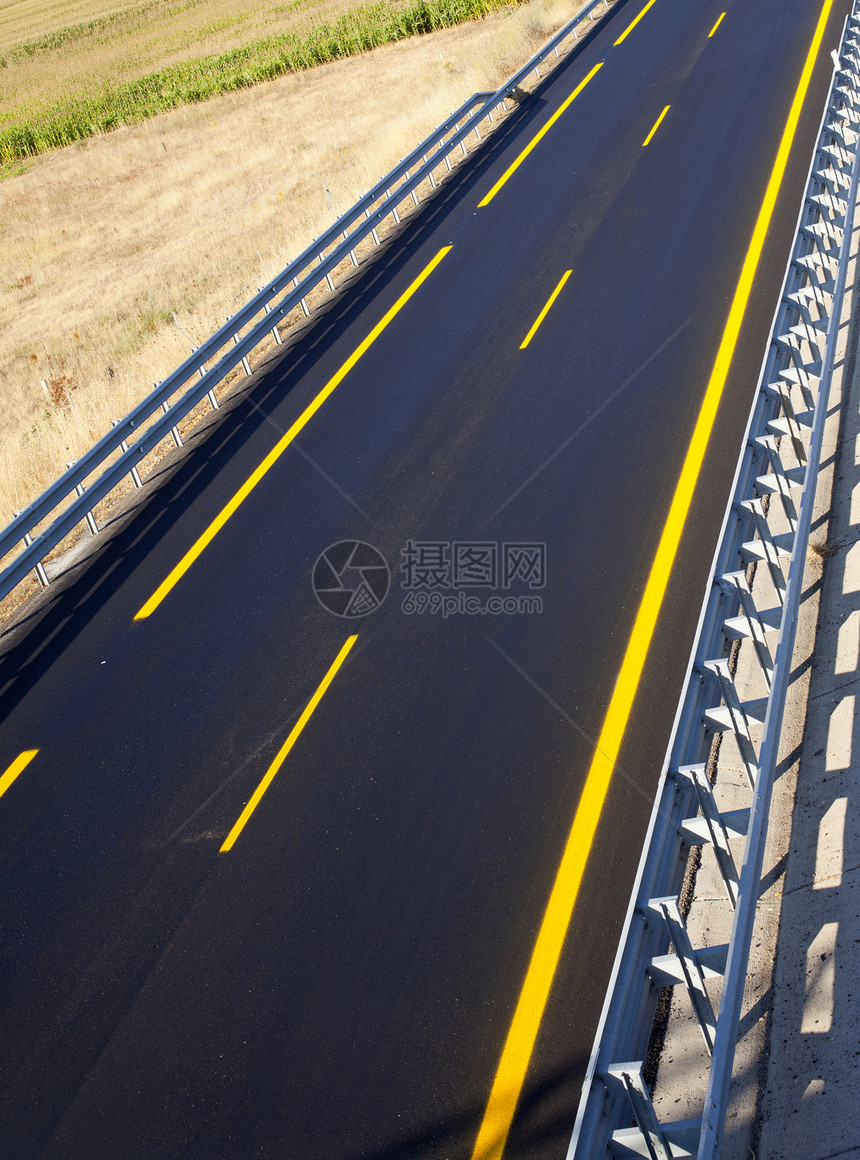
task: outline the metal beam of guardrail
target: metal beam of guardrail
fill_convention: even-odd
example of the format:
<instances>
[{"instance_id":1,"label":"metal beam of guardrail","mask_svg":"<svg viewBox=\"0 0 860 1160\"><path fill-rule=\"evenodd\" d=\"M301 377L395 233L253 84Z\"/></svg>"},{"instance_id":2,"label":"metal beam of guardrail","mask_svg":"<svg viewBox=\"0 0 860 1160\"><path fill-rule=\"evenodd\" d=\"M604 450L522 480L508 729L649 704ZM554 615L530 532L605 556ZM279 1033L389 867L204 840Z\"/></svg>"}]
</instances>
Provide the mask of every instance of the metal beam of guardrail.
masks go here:
<instances>
[{"instance_id":1,"label":"metal beam of guardrail","mask_svg":"<svg viewBox=\"0 0 860 1160\"><path fill-rule=\"evenodd\" d=\"M333 290L332 272L347 258L356 263L354 248L370 234L378 244L377 227L391 214L398 221L397 207L410 195L417 205L417 190L427 178L435 185L434 170L444 162L450 167L450 154L459 147L465 151L465 139L479 127L517 88L549 55L559 56L559 47L570 37L578 38L577 27L611 5L609 0L592 0L497 91L474 94L244 306L130 412L35 501L16 516L0 534L0 560L21 543L25 547L0 574L0 600L6 596L34 569L44 587L49 579L41 561L128 475L139 478L140 465L165 437L177 432L177 424L208 396L211 406L218 406L214 390L240 363L249 374L248 357L273 331L278 342L277 324L300 304L307 314L306 295L325 279ZM72 495L76 497L43 531L36 531ZM83 489L86 481L119 450L119 457ZM190 383L182 397L171 401L178 391ZM211 369L205 365L217 358Z\"/></svg>"},{"instance_id":2,"label":"metal beam of guardrail","mask_svg":"<svg viewBox=\"0 0 860 1160\"><path fill-rule=\"evenodd\" d=\"M727 510L643 853L583 1089L567 1160L604 1160L605 1156L715 1159L720 1153L758 892L770 801L789 677L821 447L843 303L860 164L860 0L855 1L846 26L811 168L795 241ZM685 986L710 1056L707 1086L701 1093L701 1117L675 1123L659 1122L643 1073L660 987ZM694 948L678 904L689 848L695 844L711 844L734 916L730 941L723 947ZM749 784L749 809L721 814L705 767L716 732L733 735ZM726 654L739 641L768 696L745 701ZM705 985L706 978L722 977L719 1004L714 1008ZM732 856L731 841L745 839L739 867Z\"/></svg>"}]
</instances>

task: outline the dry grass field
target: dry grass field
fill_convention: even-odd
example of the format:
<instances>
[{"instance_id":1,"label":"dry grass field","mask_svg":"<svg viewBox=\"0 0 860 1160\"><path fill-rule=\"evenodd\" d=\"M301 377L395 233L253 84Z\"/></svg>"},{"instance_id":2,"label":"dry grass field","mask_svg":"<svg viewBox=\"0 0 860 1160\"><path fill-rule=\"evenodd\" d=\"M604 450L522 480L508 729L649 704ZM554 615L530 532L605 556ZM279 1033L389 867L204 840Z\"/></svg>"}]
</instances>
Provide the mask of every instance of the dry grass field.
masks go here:
<instances>
[{"instance_id":1,"label":"dry grass field","mask_svg":"<svg viewBox=\"0 0 860 1160\"><path fill-rule=\"evenodd\" d=\"M585 0L533 0L530 4L477 22L395 44L191 106L28 160L26 171L0 182L0 527L27 504L133 406L255 291L333 221L324 183L340 213L473 91L494 88L581 6ZM30 1L3 8L0 37L22 36ZM81 14L78 0L70 0L62 10L64 21ZM229 11L228 0L213 0L210 14Z\"/></svg>"}]
</instances>

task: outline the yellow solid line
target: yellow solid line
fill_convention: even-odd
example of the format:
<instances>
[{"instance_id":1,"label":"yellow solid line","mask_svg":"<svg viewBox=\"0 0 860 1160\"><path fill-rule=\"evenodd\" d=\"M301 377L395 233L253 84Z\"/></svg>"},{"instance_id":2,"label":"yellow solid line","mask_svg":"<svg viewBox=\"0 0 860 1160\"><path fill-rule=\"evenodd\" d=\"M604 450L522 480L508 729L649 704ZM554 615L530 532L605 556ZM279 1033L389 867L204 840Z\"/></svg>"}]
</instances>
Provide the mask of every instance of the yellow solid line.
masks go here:
<instances>
[{"instance_id":1,"label":"yellow solid line","mask_svg":"<svg viewBox=\"0 0 860 1160\"><path fill-rule=\"evenodd\" d=\"M825 1L793 102L744 263L709 382L598 742L536 942L473 1152L473 1160L501 1160L553 979L638 686L737 341L754 278L833 0Z\"/></svg>"},{"instance_id":2,"label":"yellow solid line","mask_svg":"<svg viewBox=\"0 0 860 1160\"><path fill-rule=\"evenodd\" d=\"M544 126L517 157L482 200L478 204L478 208L483 208L488 204L549 130L586 86L603 65L604 62L599 62L592 69Z\"/></svg>"},{"instance_id":3,"label":"yellow solid line","mask_svg":"<svg viewBox=\"0 0 860 1160\"><path fill-rule=\"evenodd\" d=\"M643 143L643 147L647 146L653 137L662 121L671 107L672 106L668 105L662 111L650 132Z\"/></svg>"},{"instance_id":4,"label":"yellow solid line","mask_svg":"<svg viewBox=\"0 0 860 1160\"><path fill-rule=\"evenodd\" d=\"M648 2L621 35L614 43L614 46L619 46L652 6L656 0L648 0Z\"/></svg>"},{"instance_id":5,"label":"yellow solid line","mask_svg":"<svg viewBox=\"0 0 860 1160\"><path fill-rule=\"evenodd\" d=\"M525 349L528 345L549 311L566 282L572 273L572 270L567 270L562 277L520 346L521 350Z\"/></svg>"},{"instance_id":6,"label":"yellow solid line","mask_svg":"<svg viewBox=\"0 0 860 1160\"><path fill-rule=\"evenodd\" d=\"M229 851L262 798L268 787L276 775L300 734L316 708L357 639L357 634L348 638L317 689L251 798L240 815L220 849L220 853Z\"/></svg>"},{"instance_id":7,"label":"yellow solid line","mask_svg":"<svg viewBox=\"0 0 860 1160\"><path fill-rule=\"evenodd\" d=\"M0 778L0 798L5 793L19 775L36 755L39 749L35 749L23 752L18 756L12 764Z\"/></svg>"},{"instance_id":8,"label":"yellow solid line","mask_svg":"<svg viewBox=\"0 0 860 1160\"><path fill-rule=\"evenodd\" d=\"M441 249L311 402L262 462L216 517L133 618L139 620L150 616L214 538L322 405L452 248L447 246Z\"/></svg>"},{"instance_id":9,"label":"yellow solid line","mask_svg":"<svg viewBox=\"0 0 860 1160\"><path fill-rule=\"evenodd\" d=\"M726 12L723 12L718 19L716 23L711 31L708 35L708 38L710 38L714 35L722 21L726 15Z\"/></svg>"}]
</instances>

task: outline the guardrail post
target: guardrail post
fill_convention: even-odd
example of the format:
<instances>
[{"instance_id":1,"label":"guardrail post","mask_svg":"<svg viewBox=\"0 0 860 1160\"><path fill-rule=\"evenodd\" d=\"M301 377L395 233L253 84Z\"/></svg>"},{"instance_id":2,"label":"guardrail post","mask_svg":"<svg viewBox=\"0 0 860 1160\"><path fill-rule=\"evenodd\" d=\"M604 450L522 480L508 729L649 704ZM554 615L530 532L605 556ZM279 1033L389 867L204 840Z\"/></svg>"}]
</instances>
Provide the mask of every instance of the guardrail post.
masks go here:
<instances>
[{"instance_id":1,"label":"guardrail post","mask_svg":"<svg viewBox=\"0 0 860 1160\"><path fill-rule=\"evenodd\" d=\"M334 292L335 286L329 271L325 276L328 285L331 292ZM325 259L325 253L317 255L319 264L323 263ZM250 371L248 371L249 375Z\"/></svg>"},{"instance_id":2,"label":"guardrail post","mask_svg":"<svg viewBox=\"0 0 860 1160\"><path fill-rule=\"evenodd\" d=\"M767 631L778 631L781 619L781 609L776 609L763 613L758 610L745 572L739 571L725 574L721 579L723 590L736 597L740 605L741 615L727 619L724 626L728 639L747 639L751 641L755 649L760 668L769 689L772 685L774 662L766 638Z\"/></svg>"},{"instance_id":3,"label":"guardrail post","mask_svg":"<svg viewBox=\"0 0 860 1160\"><path fill-rule=\"evenodd\" d=\"M452 165L447 151L444 155L444 160L448 170L452 172ZM438 145L440 151L442 151L445 143L444 138L439 140Z\"/></svg>"},{"instance_id":4,"label":"guardrail post","mask_svg":"<svg viewBox=\"0 0 860 1160\"><path fill-rule=\"evenodd\" d=\"M183 442L178 427L175 426L171 428L171 433L176 447L179 448L183 446ZM161 409L164 414L167 414L170 408L170 402L166 400L161 404ZM159 384L155 384L156 388Z\"/></svg>"},{"instance_id":5,"label":"guardrail post","mask_svg":"<svg viewBox=\"0 0 860 1160\"><path fill-rule=\"evenodd\" d=\"M795 259L793 265L800 268L801 276L807 279L811 286L823 293L831 300L835 287L831 260L826 253L820 252L816 249L807 254Z\"/></svg>"},{"instance_id":6,"label":"guardrail post","mask_svg":"<svg viewBox=\"0 0 860 1160\"><path fill-rule=\"evenodd\" d=\"M396 223L400 224L400 218L397 211L396 204L393 204L392 207L391 212L393 216ZM386 200L391 200L391 192L389 188L385 193Z\"/></svg>"},{"instance_id":7,"label":"guardrail post","mask_svg":"<svg viewBox=\"0 0 860 1160\"><path fill-rule=\"evenodd\" d=\"M759 540L745 542L742 546L742 552L748 560L763 560L767 564L770 576L781 605L785 604L786 582L780 562L780 556L785 557L790 556L790 546L794 538L792 534L774 535L771 531L760 499L741 501L740 508L752 514Z\"/></svg>"},{"instance_id":8,"label":"guardrail post","mask_svg":"<svg viewBox=\"0 0 860 1160\"><path fill-rule=\"evenodd\" d=\"M801 427L811 431L813 411L808 411L798 414L794 409L787 383L783 380L778 380L764 386L764 391L778 402L784 417L770 420L768 424L768 431L778 435L785 435L790 438L795 455L799 463L805 465L808 459L801 435Z\"/></svg>"},{"instance_id":9,"label":"guardrail post","mask_svg":"<svg viewBox=\"0 0 860 1160\"><path fill-rule=\"evenodd\" d=\"M708 779L704 763L679 768L674 775L676 779L693 785L702 816L683 820L679 828L682 839L689 845L711 845L714 851L719 872L723 881L728 899L734 909L738 905L739 875L729 842L729 835L746 836L749 823L749 808L720 814L714 798L713 787Z\"/></svg>"},{"instance_id":10,"label":"guardrail post","mask_svg":"<svg viewBox=\"0 0 860 1160\"><path fill-rule=\"evenodd\" d=\"M136 488L142 487L142 481L137 467L133 465L129 473ZM127 440L123 439L120 444L120 448L123 453L128 452L129 448ZM111 427L119 426L120 420L111 420Z\"/></svg>"},{"instance_id":11,"label":"guardrail post","mask_svg":"<svg viewBox=\"0 0 860 1160\"><path fill-rule=\"evenodd\" d=\"M662 918L675 953L709 1056L712 1052L716 1027L716 1018L711 1000L706 991L703 972L695 953L676 897L649 899L648 910Z\"/></svg>"},{"instance_id":12,"label":"guardrail post","mask_svg":"<svg viewBox=\"0 0 860 1160\"><path fill-rule=\"evenodd\" d=\"M767 698L741 703L727 659L704 661L704 668L714 674L717 678L724 707L718 706L710 708L704 714L706 727L714 732L728 731L734 734L747 775L750 787L754 791L758 776L758 761L750 731L750 724L752 720L762 723Z\"/></svg>"},{"instance_id":13,"label":"guardrail post","mask_svg":"<svg viewBox=\"0 0 860 1160\"><path fill-rule=\"evenodd\" d=\"M359 263L354 250L352 247L349 251L350 258L354 267L358 267ZM343 241L349 241L349 230L343 230L342 237Z\"/></svg>"},{"instance_id":14,"label":"guardrail post","mask_svg":"<svg viewBox=\"0 0 860 1160\"><path fill-rule=\"evenodd\" d=\"M415 187L410 192L414 204L417 208L419 205L419 201ZM405 175L405 179L408 181L410 177L410 171L406 169Z\"/></svg>"},{"instance_id":15,"label":"guardrail post","mask_svg":"<svg viewBox=\"0 0 860 1160\"><path fill-rule=\"evenodd\" d=\"M98 534L99 530L96 520L91 510L88 510L85 514L85 519L90 532L94 536ZM78 483L75 488L75 492L78 497L83 496L85 489L83 483ZM66 470L71 469L77 461L71 461L66 463Z\"/></svg>"},{"instance_id":16,"label":"guardrail post","mask_svg":"<svg viewBox=\"0 0 860 1160\"><path fill-rule=\"evenodd\" d=\"M207 393L207 397L211 407L214 410L219 409L219 404L214 392L214 389L210 389ZM205 378L206 370L205 363L198 368L198 374L201 379ZM192 353L195 353L198 347L192 347ZM267 303L266 309L267 313L270 308ZM258 288L258 292L263 289L262 288Z\"/></svg>"},{"instance_id":17,"label":"guardrail post","mask_svg":"<svg viewBox=\"0 0 860 1160\"><path fill-rule=\"evenodd\" d=\"M241 362L247 376L250 377L252 373L247 356L243 356ZM238 346L240 341L238 334L234 334L232 337L233 344ZM229 322L231 318L227 317L225 321ZM321 257L319 261L323 261Z\"/></svg>"},{"instance_id":18,"label":"guardrail post","mask_svg":"<svg viewBox=\"0 0 860 1160\"><path fill-rule=\"evenodd\" d=\"M782 349L796 369L814 377L819 378L821 371L821 361L818 357L810 362L806 362L800 350L800 344L801 340L797 333L793 333L793 328L788 333L778 336L775 343Z\"/></svg>"},{"instance_id":19,"label":"guardrail post","mask_svg":"<svg viewBox=\"0 0 860 1160\"><path fill-rule=\"evenodd\" d=\"M780 377L789 385L794 384L799 388L805 404L810 412L814 411L815 397L811 380L814 376L804 368L797 369L794 365L783 367L779 372Z\"/></svg>"},{"instance_id":20,"label":"guardrail post","mask_svg":"<svg viewBox=\"0 0 860 1160\"><path fill-rule=\"evenodd\" d=\"M832 302L832 290L813 283L802 288L786 296L784 300L793 305L799 314L804 324L808 329L820 331L822 340L825 336ZM812 307L813 302L816 308L814 317Z\"/></svg>"},{"instance_id":21,"label":"guardrail post","mask_svg":"<svg viewBox=\"0 0 860 1160\"><path fill-rule=\"evenodd\" d=\"M802 232L812 243L816 248L818 255L806 255L796 260L800 263L805 264L808 257L818 256L829 265L837 260L840 246L840 239L838 227L827 219L819 216L819 220L802 226Z\"/></svg>"},{"instance_id":22,"label":"guardrail post","mask_svg":"<svg viewBox=\"0 0 860 1160\"><path fill-rule=\"evenodd\" d=\"M50 582L45 569L41 561L38 561L35 566L34 571L41 587L44 588L48 587ZM21 541L26 549L33 544L31 533L26 532ZM12 515L14 519L20 515L22 511L13 511Z\"/></svg>"},{"instance_id":23,"label":"guardrail post","mask_svg":"<svg viewBox=\"0 0 860 1160\"><path fill-rule=\"evenodd\" d=\"M782 505L784 515L792 533L797 531L797 510L790 492L791 487L802 486L805 479L805 467L788 469L784 467L777 446L775 435L758 436L755 443L765 451L770 467L770 474L757 477L756 484L758 489L778 494Z\"/></svg>"},{"instance_id":24,"label":"guardrail post","mask_svg":"<svg viewBox=\"0 0 860 1160\"><path fill-rule=\"evenodd\" d=\"M302 297L300 301L301 307L305 316L309 316L310 313L305 297ZM298 287L298 278L297 276L293 278L293 286L294 288ZM375 230L374 233L375 236ZM377 241L378 244L378 238Z\"/></svg>"},{"instance_id":25,"label":"guardrail post","mask_svg":"<svg viewBox=\"0 0 860 1160\"><path fill-rule=\"evenodd\" d=\"M436 182L432 169L428 172L428 175L432 188L436 188L437 183ZM425 153L422 158L422 163L427 165L427 156Z\"/></svg>"},{"instance_id":26,"label":"guardrail post","mask_svg":"<svg viewBox=\"0 0 860 1160\"><path fill-rule=\"evenodd\" d=\"M649 1091L642 1075L642 1061L613 1064L601 1077L608 1086L615 1084L621 1087L626 1094L633 1111L638 1127L633 1133L620 1132L613 1135L613 1141L622 1142L623 1137L638 1136L647 1150L640 1154L649 1156L654 1160L672 1160L677 1153L670 1149L662 1128L657 1119Z\"/></svg>"},{"instance_id":27,"label":"guardrail post","mask_svg":"<svg viewBox=\"0 0 860 1160\"><path fill-rule=\"evenodd\" d=\"M377 231L374 226L371 230L371 234L373 238L374 242L377 246L381 244ZM365 210L365 219L369 219L371 215L371 210L369 208Z\"/></svg>"},{"instance_id":28,"label":"guardrail post","mask_svg":"<svg viewBox=\"0 0 860 1160\"><path fill-rule=\"evenodd\" d=\"M270 332L275 340L276 345L282 345L282 340L276 324ZM272 312L272 307L270 303L266 303L264 307L264 311L267 315ZM263 288L259 288L259 292L261 292Z\"/></svg>"}]
</instances>

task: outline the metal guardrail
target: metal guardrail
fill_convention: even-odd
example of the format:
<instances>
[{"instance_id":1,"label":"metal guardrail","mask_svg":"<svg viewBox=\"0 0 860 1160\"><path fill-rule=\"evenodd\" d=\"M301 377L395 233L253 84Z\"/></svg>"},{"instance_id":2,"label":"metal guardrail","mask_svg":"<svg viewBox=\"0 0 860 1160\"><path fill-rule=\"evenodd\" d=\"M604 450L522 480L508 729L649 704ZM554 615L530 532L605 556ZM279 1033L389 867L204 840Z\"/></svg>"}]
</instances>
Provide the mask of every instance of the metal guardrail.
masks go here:
<instances>
[{"instance_id":1,"label":"metal guardrail","mask_svg":"<svg viewBox=\"0 0 860 1160\"><path fill-rule=\"evenodd\" d=\"M769 808L789 677L808 538L850 248L851 225L857 201L860 122L860 0L855 1L843 35L840 62L834 74L792 252L717 551L629 910L584 1084L567 1160L604 1160L605 1156L712 1159L720 1153L761 871ZM659 1122L643 1072L660 988L679 985L686 987L711 1060L701 1118L672 1123ZM690 847L712 845L734 917L728 945L695 949L681 912L680 893ZM718 732L733 735L749 782L749 809L720 814L705 764ZM745 701L727 656L734 641L745 651L767 696ZM723 984L717 1008L705 980L720 978ZM745 838L740 868L730 847Z\"/></svg>"},{"instance_id":2,"label":"metal guardrail","mask_svg":"<svg viewBox=\"0 0 860 1160\"><path fill-rule=\"evenodd\" d=\"M344 260L359 265L354 248L369 235L379 245L377 227L390 215L399 223L398 208L407 197L418 205L417 190L426 179L435 187L437 182L434 172L442 163L451 171L450 155L457 147L466 155L465 139L473 132L480 138L479 127L518 87L549 55L559 56L559 46L570 37L578 38L577 28L587 19L594 20L597 8L608 8L611 0L592 0L495 92L478 92L468 99L444 122L230 319L130 412L38 498L0 532L0 561L23 542L23 549L0 574L0 600L7 596L33 569L43 587L50 582L42 561L84 519L94 535L98 531L92 509L128 475L140 487L140 463L166 438L172 435L178 446L181 441L177 424L207 396L213 409L218 407L215 388L241 363L246 374L252 374L247 356L271 335L280 344L279 324L297 307L310 314L305 296L325 279L333 292L332 273ZM42 531L37 530L72 495L76 498ZM95 481L89 478L119 450L119 455ZM187 388L178 400L173 398L182 387ZM221 354L213 367L205 366Z\"/></svg>"}]
</instances>

